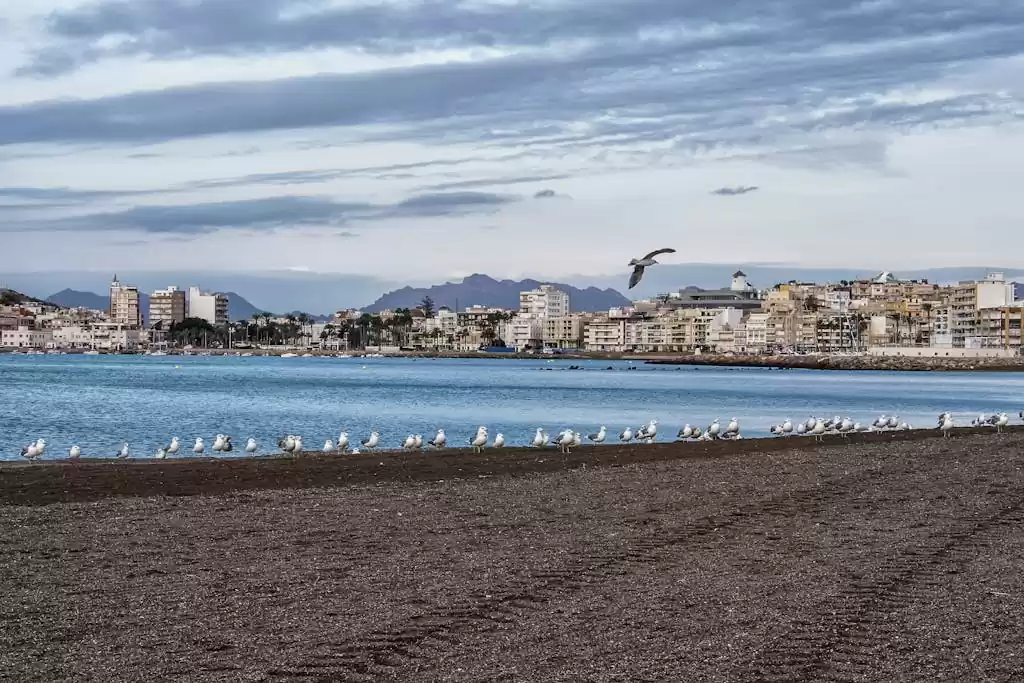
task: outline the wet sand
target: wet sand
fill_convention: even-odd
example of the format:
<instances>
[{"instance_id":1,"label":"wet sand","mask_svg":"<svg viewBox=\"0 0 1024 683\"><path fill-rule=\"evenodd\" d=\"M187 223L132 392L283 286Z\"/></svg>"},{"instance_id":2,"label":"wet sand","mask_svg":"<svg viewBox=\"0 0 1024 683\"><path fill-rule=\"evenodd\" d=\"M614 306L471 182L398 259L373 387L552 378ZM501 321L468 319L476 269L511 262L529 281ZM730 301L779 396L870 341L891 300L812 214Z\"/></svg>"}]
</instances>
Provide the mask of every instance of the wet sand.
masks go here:
<instances>
[{"instance_id":1,"label":"wet sand","mask_svg":"<svg viewBox=\"0 0 1024 683\"><path fill-rule=\"evenodd\" d=\"M700 444L583 448L566 457L556 451L326 456L253 460L15 464L0 466L0 587L0 681L1000 681L1021 680L1024 668L1024 430L999 435L961 430L948 441L929 431L857 436L847 443L783 439Z\"/></svg>"}]
</instances>

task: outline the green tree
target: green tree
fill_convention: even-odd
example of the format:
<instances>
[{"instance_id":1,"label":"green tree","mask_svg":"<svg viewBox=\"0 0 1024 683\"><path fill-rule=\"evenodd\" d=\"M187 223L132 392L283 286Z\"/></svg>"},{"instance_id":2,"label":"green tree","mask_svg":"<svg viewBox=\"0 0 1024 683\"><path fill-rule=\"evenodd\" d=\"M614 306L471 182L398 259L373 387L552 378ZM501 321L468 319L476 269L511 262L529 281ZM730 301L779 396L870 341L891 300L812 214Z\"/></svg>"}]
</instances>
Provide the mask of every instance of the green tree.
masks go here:
<instances>
[{"instance_id":1,"label":"green tree","mask_svg":"<svg viewBox=\"0 0 1024 683\"><path fill-rule=\"evenodd\" d=\"M424 312L425 317L430 318L434 317L436 310L434 300L428 295L423 297L419 305L420 309Z\"/></svg>"}]
</instances>

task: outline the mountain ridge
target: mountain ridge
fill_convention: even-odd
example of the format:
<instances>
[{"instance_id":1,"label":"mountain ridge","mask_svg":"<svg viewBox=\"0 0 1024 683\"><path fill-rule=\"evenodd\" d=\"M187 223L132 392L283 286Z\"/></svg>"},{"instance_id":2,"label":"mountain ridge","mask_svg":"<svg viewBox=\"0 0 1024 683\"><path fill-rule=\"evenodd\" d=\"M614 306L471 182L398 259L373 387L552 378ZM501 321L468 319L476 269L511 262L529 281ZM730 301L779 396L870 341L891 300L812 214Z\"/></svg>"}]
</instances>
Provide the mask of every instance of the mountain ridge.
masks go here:
<instances>
[{"instance_id":1,"label":"mountain ridge","mask_svg":"<svg viewBox=\"0 0 1024 683\"><path fill-rule=\"evenodd\" d=\"M630 305L631 301L619 292L611 288L601 289L594 287L578 288L568 284L530 279L516 280L507 279L498 280L483 274L476 273L464 278L459 282L448 282L427 287L416 287L406 286L386 293L362 310L369 313L377 313L385 309L414 308L428 295L437 307L445 306L453 310L474 305L512 309L518 309L520 292L535 289L543 284L550 284L568 293L570 310L574 312L589 312L604 311L614 307Z\"/></svg>"}]
</instances>

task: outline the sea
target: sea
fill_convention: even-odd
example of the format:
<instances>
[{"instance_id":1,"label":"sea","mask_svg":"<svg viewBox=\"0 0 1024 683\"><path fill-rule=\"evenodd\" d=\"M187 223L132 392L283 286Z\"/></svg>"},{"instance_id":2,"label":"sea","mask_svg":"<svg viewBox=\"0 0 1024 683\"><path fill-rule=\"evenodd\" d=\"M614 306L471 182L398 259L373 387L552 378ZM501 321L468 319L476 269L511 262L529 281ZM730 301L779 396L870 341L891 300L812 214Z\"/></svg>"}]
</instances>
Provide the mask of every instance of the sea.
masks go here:
<instances>
[{"instance_id":1,"label":"sea","mask_svg":"<svg viewBox=\"0 0 1024 683\"><path fill-rule=\"evenodd\" d=\"M555 359L476 359L62 355L7 355L0 355L0 459L18 459L22 447L40 437L47 439L46 459L65 458L71 444L80 445L84 457L113 457L126 442L133 457L151 457L175 435L182 441L181 457L199 435L210 445L218 433L232 435L237 458L249 436L257 439L260 454L275 452L278 439L287 434L302 435L305 450L317 450L344 429L354 443L378 429L384 448L399 448L408 434L419 433L427 440L444 427L451 446L467 446L478 425L487 425L491 436L502 432L508 445L526 445L540 426L553 435L567 427L587 434L606 424L611 442L627 426L634 428L657 418L660 440L672 440L684 424L707 426L712 420L738 418L744 437L765 437L772 423L837 415L868 423L881 414L894 415L916 427L934 427L938 413L949 409L964 426L975 416L1005 410L1015 417L1024 406L1024 373L931 373L857 372L650 365L640 362Z\"/></svg>"}]
</instances>

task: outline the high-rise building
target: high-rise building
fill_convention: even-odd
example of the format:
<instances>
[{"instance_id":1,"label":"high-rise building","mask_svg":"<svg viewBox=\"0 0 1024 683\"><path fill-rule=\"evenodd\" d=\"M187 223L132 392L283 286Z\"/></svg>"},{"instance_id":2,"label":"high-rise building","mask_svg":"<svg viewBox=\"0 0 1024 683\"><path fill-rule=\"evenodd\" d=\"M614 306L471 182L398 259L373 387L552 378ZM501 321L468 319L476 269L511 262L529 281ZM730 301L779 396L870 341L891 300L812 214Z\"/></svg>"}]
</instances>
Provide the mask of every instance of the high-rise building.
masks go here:
<instances>
[{"instance_id":1,"label":"high-rise building","mask_svg":"<svg viewBox=\"0 0 1024 683\"><path fill-rule=\"evenodd\" d=\"M142 317L140 305L140 296L138 287L121 284L115 274L109 290L109 307L108 311L111 322L123 325L141 326L142 322Z\"/></svg>"},{"instance_id":2,"label":"high-rise building","mask_svg":"<svg viewBox=\"0 0 1024 683\"><path fill-rule=\"evenodd\" d=\"M188 316L203 319L216 326L229 323L228 302L227 295L219 293L205 293L197 286L191 286L188 292Z\"/></svg>"},{"instance_id":3,"label":"high-rise building","mask_svg":"<svg viewBox=\"0 0 1024 683\"><path fill-rule=\"evenodd\" d=\"M149 324L154 325L161 321L165 328L172 324L182 322L186 316L186 297L184 291L174 286L170 286L165 289L155 291L150 295L149 304Z\"/></svg>"},{"instance_id":4,"label":"high-rise building","mask_svg":"<svg viewBox=\"0 0 1024 683\"><path fill-rule=\"evenodd\" d=\"M532 316L544 318L566 316L569 312L569 294L550 285L541 285L535 290L520 292L520 316Z\"/></svg>"}]
</instances>

